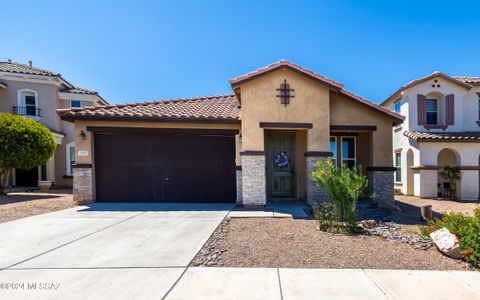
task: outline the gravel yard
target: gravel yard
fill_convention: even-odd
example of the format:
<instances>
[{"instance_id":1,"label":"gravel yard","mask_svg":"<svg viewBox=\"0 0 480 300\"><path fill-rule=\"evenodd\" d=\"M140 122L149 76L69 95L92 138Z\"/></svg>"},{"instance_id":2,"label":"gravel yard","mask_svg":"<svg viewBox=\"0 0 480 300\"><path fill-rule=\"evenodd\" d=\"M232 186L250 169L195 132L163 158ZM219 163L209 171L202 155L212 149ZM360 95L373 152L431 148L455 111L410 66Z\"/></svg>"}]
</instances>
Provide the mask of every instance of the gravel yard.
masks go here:
<instances>
[{"instance_id":1,"label":"gravel yard","mask_svg":"<svg viewBox=\"0 0 480 300\"><path fill-rule=\"evenodd\" d=\"M467 264L446 257L441 254L433 247L428 250L416 250L410 245L397 241L391 241L375 236L358 235L352 236L327 233L319 231L314 220L306 220L287 218L231 218L220 225L218 229L193 261L191 265L211 265L231 267L270 267L293 268L355 268L378 269L407 269L430 270L464 270L468 268ZM213 262L208 263L210 257L214 256Z\"/></svg>"},{"instance_id":2,"label":"gravel yard","mask_svg":"<svg viewBox=\"0 0 480 300\"><path fill-rule=\"evenodd\" d=\"M421 206L428 205L432 205L433 211L437 213L437 215L447 212L454 212L467 214L472 215L475 208L480 208L480 203L470 202L466 203L447 200L425 199L421 199L416 197L400 195L395 196L396 203L402 210L401 214L397 214L400 216L410 215L417 212Z\"/></svg>"},{"instance_id":3,"label":"gravel yard","mask_svg":"<svg viewBox=\"0 0 480 300\"><path fill-rule=\"evenodd\" d=\"M38 191L32 192L22 192L8 193L8 196L0 196L0 223L6 222L26 217L60 210L76 206L72 198L71 190L51 190L53 191L43 192Z\"/></svg>"}]
</instances>

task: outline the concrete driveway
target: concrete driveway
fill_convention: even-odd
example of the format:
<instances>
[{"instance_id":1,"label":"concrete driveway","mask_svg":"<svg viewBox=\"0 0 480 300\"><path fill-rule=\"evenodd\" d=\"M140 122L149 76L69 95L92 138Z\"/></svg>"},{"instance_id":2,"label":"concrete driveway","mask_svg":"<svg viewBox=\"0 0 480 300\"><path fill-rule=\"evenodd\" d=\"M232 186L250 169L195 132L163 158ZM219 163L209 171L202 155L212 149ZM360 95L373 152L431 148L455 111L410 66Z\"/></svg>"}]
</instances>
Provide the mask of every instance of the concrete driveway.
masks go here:
<instances>
[{"instance_id":1,"label":"concrete driveway","mask_svg":"<svg viewBox=\"0 0 480 300\"><path fill-rule=\"evenodd\" d=\"M219 224L234 206L229 204L143 204L99 203L27 218L0 224L1 241L0 254L0 298L29 299L47 298L72 299L76 297L84 299L109 297L118 293L114 298L162 298L168 290L183 273L190 262Z\"/></svg>"}]
</instances>

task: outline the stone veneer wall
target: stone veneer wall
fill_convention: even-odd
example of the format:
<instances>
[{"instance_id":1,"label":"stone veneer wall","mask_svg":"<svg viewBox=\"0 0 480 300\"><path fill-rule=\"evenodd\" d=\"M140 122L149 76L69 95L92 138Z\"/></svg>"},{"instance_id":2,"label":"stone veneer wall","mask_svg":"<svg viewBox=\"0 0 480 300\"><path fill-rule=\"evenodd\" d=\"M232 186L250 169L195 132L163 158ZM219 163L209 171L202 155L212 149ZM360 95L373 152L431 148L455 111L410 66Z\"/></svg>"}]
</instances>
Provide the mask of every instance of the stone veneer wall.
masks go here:
<instances>
[{"instance_id":1,"label":"stone veneer wall","mask_svg":"<svg viewBox=\"0 0 480 300\"><path fill-rule=\"evenodd\" d=\"M236 173L236 179L237 195L236 202L237 204L241 204L243 203L242 194L242 170L238 170L237 168Z\"/></svg>"},{"instance_id":2,"label":"stone veneer wall","mask_svg":"<svg viewBox=\"0 0 480 300\"><path fill-rule=\"evenodd\" d=\"M92 170L91 168L87 168L73 167L73 200L79 203L89 203L93 201Z\"/></svg>"},{"instance_id":3,"label":"stone veneer wall","mask_svg":"<svg viewBox=\"0 0 480 300\"><path fill-rule=\"evenodd\" d=\"M395 208L394 199L394 171L368 171L367 178L369 182L369 185L368 189L369 193L374 193L376 197L376 200L380 206L391 208Z\"/></svg>"},{"instance_id":4,"label":"stone veneer wall","mask_svg":"<svg viewBox=\"0 0 480 300\"><path fill-rule=\"evenodd\" d=\"M250 206L262 206L266 204L266 172L265 165L266 167L265 155L242 155L241 159L242 163L242 201L243 205Z\"/></svg>"},{"instance_id":5,"label":"stone veneer wall","mask_svg":"<svg viewBox=\"0 0 480 300\"><path fill-rule=\"evenodd\" d=\"M315 201L318 202L323 202L328 201L328 196L325 191L319 188L311 178L311 174L316 168L317 161L327 159L324 157L308 156L310 157L306 157L307 189L307 203L311 203Z\"/></svg>"}]
</instances>

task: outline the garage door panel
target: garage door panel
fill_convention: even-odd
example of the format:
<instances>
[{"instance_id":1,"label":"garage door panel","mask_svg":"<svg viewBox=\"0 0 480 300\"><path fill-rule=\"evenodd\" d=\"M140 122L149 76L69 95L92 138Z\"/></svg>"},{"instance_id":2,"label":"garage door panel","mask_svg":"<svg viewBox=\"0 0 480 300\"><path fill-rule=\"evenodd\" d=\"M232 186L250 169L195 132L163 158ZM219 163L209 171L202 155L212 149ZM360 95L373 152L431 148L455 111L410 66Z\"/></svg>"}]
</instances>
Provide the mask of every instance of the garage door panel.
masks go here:
<instances>
[{"instance_id":1,"label":"garage door panel","mask_svg":"<svg viewBox=\"0 0 480 300\"><path fill-rule=\"evenodd\" d=\"M217 136L170 134L137 134L95 134L95 165L97 201L156 202L234 202L236 197L235 162L235 144L233 136Z\"/></svg>"}]
</instances>

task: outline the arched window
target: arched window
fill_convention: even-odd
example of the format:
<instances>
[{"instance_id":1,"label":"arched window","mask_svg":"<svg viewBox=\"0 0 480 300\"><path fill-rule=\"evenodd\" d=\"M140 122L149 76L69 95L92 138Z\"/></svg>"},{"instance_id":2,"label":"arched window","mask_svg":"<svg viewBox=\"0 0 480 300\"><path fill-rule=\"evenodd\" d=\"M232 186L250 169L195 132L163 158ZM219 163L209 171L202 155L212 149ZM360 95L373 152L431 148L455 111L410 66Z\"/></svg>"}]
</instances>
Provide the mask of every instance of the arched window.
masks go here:
<instances>
[{"instance_id":1,"label":"arched window","mask_svg":"<svg viewBox=\"0 0 480 300\"><path fill-rule=\"evenodd\" d=\"M66 173L67 176L73 176L73 166L75 162L75 142L71 142L66 145L66 168L67 172Z\"/></svg>"},{"instance_id":2,"label":"arched window","mask_svg":"<svg viewBox=\"0 0 480 300\"><path fill-rule=\"evenodd\" d=\"M35 91L27 89L22 89L17 91L17 105L14 109L14 113L19 115L30 116L35 116L40 117L40 110L38 107L38 93Z\"/></svg>"}]
</instances>

